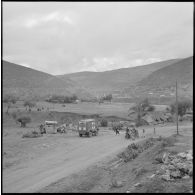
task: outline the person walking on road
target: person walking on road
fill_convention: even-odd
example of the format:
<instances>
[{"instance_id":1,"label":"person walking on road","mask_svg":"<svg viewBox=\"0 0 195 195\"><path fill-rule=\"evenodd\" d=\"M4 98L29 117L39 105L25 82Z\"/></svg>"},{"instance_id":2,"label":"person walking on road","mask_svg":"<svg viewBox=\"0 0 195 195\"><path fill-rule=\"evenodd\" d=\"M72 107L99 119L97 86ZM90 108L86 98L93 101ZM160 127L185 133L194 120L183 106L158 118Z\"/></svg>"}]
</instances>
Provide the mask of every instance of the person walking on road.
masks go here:
<instances>
[{"instance_id":1,"label":"person walking on road","mask_svg":"<svg viewBox=\"0 0 195 195\"><path fill-rule=\"evenodd\" d=\"M145 129L143 129L143 136L145 139Z\"/></svg>"}]
</instances>

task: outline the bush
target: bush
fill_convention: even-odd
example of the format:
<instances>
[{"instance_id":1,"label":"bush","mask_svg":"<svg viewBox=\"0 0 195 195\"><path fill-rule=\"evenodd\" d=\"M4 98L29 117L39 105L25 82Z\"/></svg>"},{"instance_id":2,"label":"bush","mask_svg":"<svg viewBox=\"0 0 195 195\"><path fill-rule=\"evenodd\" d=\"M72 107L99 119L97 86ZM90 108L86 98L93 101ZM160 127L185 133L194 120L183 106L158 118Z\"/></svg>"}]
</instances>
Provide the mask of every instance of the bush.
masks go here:
<instances>
[{"instance_id":1,"label":"bush","mask_svg":"<svg viewBox=\"0 0 195 195\"><path fill-rule=\"evenodd\" d=\"M18 117L17 122L21 123L21 127L26 127L26 124L31 122L31 118L27 116L24 116L19 118Z\"/></svg>"},{"instance_id":2,"label":"bush","mask_svg":"<svg viewBox=\"0 0 195 195\"><path fill-rule=\"evenodd\" d=\"M29 132L23 135L22 138L35 138L43 136L43 135L35 131L30 131L32 132Z\"/></svg>"},{"instance_id":3,"label":"bush","mask_svg":"<svg viewBox=\"0 0 195 195\"><path fill-rule=\"evenodd\" d=\"M142 119L138 119L140 120L136 119L135 124L136 128L137 127L145 125L148 125L148 122Z\"/></svg>"},{"instance_id":4,"label":"bush","mask_svg":"<svg viewBox=\"0 0 195 195\"><path fill-rule=\"evenodd\" d=\"M17 114L18 113L14 112L12 114L13 119L16 120L17 116Z\"/></svg>"},{"instance_id":5,"label":"bush","mask_svg":"<svg viewBox=\"0 0 195 195\"><path fill-rule=\"evenodd\" d=\"M151 106L148 106L147 111L151 111L151 112L155 110L155 107L153 105L149 105Z\"/></svg>"},{"instance_id":6,"label":"bush","mask_svg":"<svg viewBox=\"0 0 195 195\"><path fill-rule=\"evenodd\" d=\"M53 95L53 96L47 99L46 100L46 101L56 103L71 103L75 102L78 98L76 95L68 96L57 95Z\"/></svg>"},{"instance_id":7,"label":"bush","mask_svg":"<svg viewBox=\"0 0 195 195\"><path fill-rule=\"evenodd\" d=\"M102 127L107 127L108 125L108 121L106 119L102 119L100 124L101 124Z\"/></svg>"},{"instance_id":8,"label":"bush","mask_svg":"<svg viewBox=\"0 0 195 195\"><path fill-rule=\"evenodd\" d=\"M182 117L184 115L185 115L188 109L192 109L192 101L188 100L183 100L185 101L179 101L178 104L178 115ZM175 114L176 112L176 103L172 103L170 106L170 110L172 114Z\"/></svg>"},{"instance_id":9,"label":"bush","mask_svg":"<svg viewBox=\"0 0 195 195\"><path fill-rule=\"evenodd\" d=\"M36 103L34 102L29 101L25 101L24 103L24 107L28 107L29 113L31 110L31 108L35 107Z\"/></svg>"}]
</instances>

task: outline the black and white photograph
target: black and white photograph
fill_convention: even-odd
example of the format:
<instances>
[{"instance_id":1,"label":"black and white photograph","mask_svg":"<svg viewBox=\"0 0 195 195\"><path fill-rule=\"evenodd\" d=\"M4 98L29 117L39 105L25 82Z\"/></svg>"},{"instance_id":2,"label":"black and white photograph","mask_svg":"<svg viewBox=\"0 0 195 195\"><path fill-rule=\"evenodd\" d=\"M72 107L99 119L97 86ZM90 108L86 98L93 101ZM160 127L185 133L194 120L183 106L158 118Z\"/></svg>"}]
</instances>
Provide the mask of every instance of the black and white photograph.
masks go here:
<instances>
[{"instance_id":1,"label":"black and white photograph","mask_svg":"<svg viewBox=\"0 0 195 195\"><path fill-rule=\"evenodd\" d=\"M116 1L92 2L70 1L1 1L1 180L1 193L193 193L193 80L194 2Z\"/></svg>"}]
</instances>

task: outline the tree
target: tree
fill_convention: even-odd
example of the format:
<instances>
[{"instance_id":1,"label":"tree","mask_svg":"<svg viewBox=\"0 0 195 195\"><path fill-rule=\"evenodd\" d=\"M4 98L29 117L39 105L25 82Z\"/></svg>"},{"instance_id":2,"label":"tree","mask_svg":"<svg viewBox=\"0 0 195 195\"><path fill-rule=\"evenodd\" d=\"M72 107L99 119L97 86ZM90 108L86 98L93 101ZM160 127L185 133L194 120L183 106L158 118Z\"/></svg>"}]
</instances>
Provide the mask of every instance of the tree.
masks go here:
<instances>
[{"instance_id":1,"label":"tree","mask_svg":"<svg viewBox=\"0 0 195 195\"><path fill-rule=\"evenodd\" d=\"M107 100L111 102L112 98L112 94L110 94L106 96Z\"/></svg>"},{"instance_id":2,"label":"tree","mask_svg":"<svg viewBox=\"0 0 195 195\"><path fill-rule=\"evenodd\" d=\"M147 112L152 111L156 110L154 109L156 108L152 105L150 103L148 99L149 98L145 98L145 99L139 102L137 102L135 106L130 108L130 110L136 111L134 112L138 114L137 115L136 123L140 125L143 121L142 120L142 116L144 116Z\"/></svg>"},{"instance_id":3,"label":"tree","mask_svg":"<svg viewBox=\"0 0 195 195\"><path fill-rule=\"evenodd\" d=\"M72 101L76 101L78 98L75 94L71 97Z\"/></svg>"},{"instance_id":4,"label":"tree","mask_svg":"<svg viewBox=\"0 0 195 195\"><path fill-rule=\"evenodd\" d=\"M112 98L112 94L109 94L105 96L104 95L103 100L110 101L111 103Z\"/></svg>"},{"instance_id":5,"label":"tree","mask_svg":"<svg viewBox=\"0 0 195 195\"><path fill-rule=\"evenodd\" d=\"M21 127L26 127L26 124L31 122L31 118L27 116L24 116L17 119L17 120L20 124L21 122Z\"/></svg>"},{"instance_id":6,"label":"tree","mask_svg":"<svg viewBox=\"0 0 195 195\"><path fill-rule=\"evenodd\" d=\"M29 113L31 111L31 107L32 109L36 104L36 103L29 101L25 101L24 103L24 107L28 107L29 109Z\"/></svg>"},{"instance_id":7,"label":"tree","mask_svg":"<svg viewBox=\"0 0 195 195\"><path fill-rule=\"evenodd\" d=\"M192 101L188 100L182 100L184 101L179 101L178 104L178 114L180 117L184 117L182 116L185 115L188 109L192 109ZM170 112L173 114L177 113L176 112L176 102L175 102L171 104L170 107Z\"/></svg>"},{"instance_id":8,"label":"tree","mask_svg":"<svg viewBox=\"0 0 195 195\"><path fill-rule=\"evenodd\" d=\"M108 94L108 95L101 97L100 96L99 103L99 104L102 103L104 103L104 101L110 101L111 103L112 98L112 94Z\"/></svg>"},{"instance_id":9,"label":"tree","mask_svg":"<svg viewBox=\"0 0 195 195\"><path fill-rule=\"evenodd\" d=\"M102 119L100 123L102 127L107 127L108 125L108 121L106 119Z\"/></svg>"},{"instance_id":10,"label":"tree","mask_svg":"<svg viewBox=\"0 0 195 195\"><path fill-rule=\"evenodd\" d=\"M8 114L9 109L11 108L12 104L15 104L17 100L17 97L13 96L15 95L8 94L3 97L3 102L7 104L7 109L6 113Z\"/></svg>"}]
</instances>

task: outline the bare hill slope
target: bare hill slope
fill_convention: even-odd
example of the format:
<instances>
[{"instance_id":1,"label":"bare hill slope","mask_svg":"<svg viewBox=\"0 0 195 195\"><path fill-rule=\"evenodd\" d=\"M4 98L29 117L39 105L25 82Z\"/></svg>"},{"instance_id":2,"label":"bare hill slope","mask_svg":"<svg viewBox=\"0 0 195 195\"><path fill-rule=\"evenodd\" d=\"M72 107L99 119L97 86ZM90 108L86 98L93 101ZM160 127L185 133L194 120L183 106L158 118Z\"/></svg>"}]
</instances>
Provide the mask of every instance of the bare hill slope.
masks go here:
<instances>
[{"instance_id":1,"label":"bare hill slope","mask_svg":"<svg viewBox=\"0 0 195 195\"><path fill-rule=\"evenodd\" d=\"M176 80L179 82L177 83L185 84L192 83L193 81L193 57L189 57L172 64L169 66L164 67L153 72L147 77L143 79L140 83L140 85L145 86L151 86L151 87L155 86L160 86L165 87L175 85Z\"/></svg>"},{"instance_id":2,"label":"bare hill slope","mask_svg":"<svg viewBox=\"0 0 195 195\"><path fill-rule=\"evenodd\" d=\"M14 93L20 96L39 96L41 97L54 94L61 95L70 95L74 93L82 97L87 96L85 97L91 96L90 94L83 89L81 89L77 83L68 78L63 80L55 76L39 71L19 65L5 61L4 60L2 64L3 76L3 92L6 93Z\"/></svg>"},{"instance_id":3,"label":"bare hill slope","mask_svg":"<svg viewBox=\"0 0 195 195\"><path fill-rule=\"evenodd\" d=\"M155 63L148 65L141 66L130 68L124 68L110 71L100 72L80 72L71 74L61 75L57 76L60 78L67 79L71 78L71 80L75 81L81 84L85 87L92 93L98 93L111 92L119 90L119 91L122 89L135 84L140 81L154 71L159 69L163 67L169 66L171 64L180 60L181 59L171 59L173 60L169 60Z\"/></svg>"}]
</instances>

